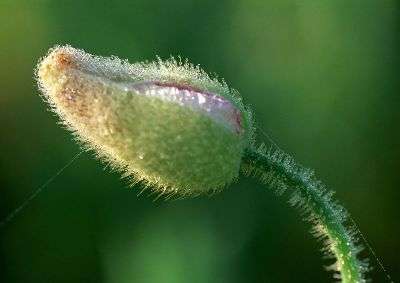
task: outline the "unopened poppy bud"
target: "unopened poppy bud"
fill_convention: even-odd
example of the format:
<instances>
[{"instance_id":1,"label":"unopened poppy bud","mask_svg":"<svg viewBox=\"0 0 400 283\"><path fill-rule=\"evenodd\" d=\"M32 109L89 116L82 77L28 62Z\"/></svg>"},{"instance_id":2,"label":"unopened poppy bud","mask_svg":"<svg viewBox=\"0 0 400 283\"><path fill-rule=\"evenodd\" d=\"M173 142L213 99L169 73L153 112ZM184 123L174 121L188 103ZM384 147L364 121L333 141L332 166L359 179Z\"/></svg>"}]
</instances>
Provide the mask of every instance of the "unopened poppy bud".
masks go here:
<instances>
[{"instance_id":1,"label":"unopened poppy bud","mask_svg":"<svg viewBox=\"0 0 400 283\"><path fill-rule=\"evenodd\" d=\"M151 186L161 193L177 193L184 196L192 196L219 190L238 176L244 149L250 145L252 136L251 113L243 105L239 97L233 94L225 84L211 78L198 67L185 63L181 63L173 60L131 64L114 57L106 58L93 56L68 46L54 48L38 63L37 74L38 82L44 98L78 139L115 167L122 170L136 182L141 181Z\"/></svg>"}]
</instances>

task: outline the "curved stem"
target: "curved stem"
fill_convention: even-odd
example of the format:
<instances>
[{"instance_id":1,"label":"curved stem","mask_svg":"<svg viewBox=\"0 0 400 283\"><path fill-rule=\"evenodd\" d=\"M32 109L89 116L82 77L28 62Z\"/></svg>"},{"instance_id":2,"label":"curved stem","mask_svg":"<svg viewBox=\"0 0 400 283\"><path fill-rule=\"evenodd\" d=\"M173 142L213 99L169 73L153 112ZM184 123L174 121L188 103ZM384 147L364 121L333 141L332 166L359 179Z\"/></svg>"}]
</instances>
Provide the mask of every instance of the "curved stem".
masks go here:
<instances>
[{"instance_id":1,"label":"curved stem","mask_svg":"<svg viewBox=\"0 0 400 283\"><path fill-rule=\"evenodd\" d=\"M317 236L326 239L326 251L330 254L336 257L336 262L333 266L340 274L339 278L345 283L365 282L364 275L364 266L357 258L357 254L360 249L355 244L354 234L355 230L348 229L343 225L347 214L342 207L331 201L332 193L327 193L323 187L322 183L315 178L311 170L306 169L297 163L289 156L279 151L272 151L263 154L262 150L251 149L247 149L244 154L243 161L244 168L249 172L254 171L260 175L263 179L271 185L276 187L280 190L288 187L293 189L291 200L292 204L303 208L305 212L309 214L308 220L312 221L315 225L313 230Z\"/></svg>"}]
</instances>

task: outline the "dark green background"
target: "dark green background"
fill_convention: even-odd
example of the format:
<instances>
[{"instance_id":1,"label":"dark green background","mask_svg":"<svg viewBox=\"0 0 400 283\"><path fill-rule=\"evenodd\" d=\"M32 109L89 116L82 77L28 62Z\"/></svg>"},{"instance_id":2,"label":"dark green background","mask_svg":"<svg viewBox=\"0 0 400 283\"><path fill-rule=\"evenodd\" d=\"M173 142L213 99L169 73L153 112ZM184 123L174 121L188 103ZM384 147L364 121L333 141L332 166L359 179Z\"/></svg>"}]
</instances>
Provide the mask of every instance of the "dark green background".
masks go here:
<instances>
[{"instance_id":1,"label":"dark green background","mask_svg":"<svg viewBox=\"0 0 400 283\"><path fill-rule=\"evenodd\" d=\"M399 2L371 0L357 1L262 1L258 0L220 1L148 1L56 1L0 0L0 217L5 216L81 150L41 100L33 75L36 62L54 44L68 44L97 55L116 55L132 62L179 55L223 78L242 94L245 103L253 107L258 125L281 147L306 166L312 167L351 214L394 279L399 279L399 199L400 117ZM324 271L320 246L308 232L310 227L287 202L287 195L279 197L253 179L242 176L238 182L212 198L203 197L173 202L152 201L154 197L136 196L139 188L128 188L127 183L88 153L84 153L0 232L0 282L116 282L332 282L331 274ZM385 282L385 277L372 259L375 270L368 275L376 282ZM372 257L370 252L363 252L362 257ZM267 140L260 133L258 141Z\"/></svg>"}]
</instances>

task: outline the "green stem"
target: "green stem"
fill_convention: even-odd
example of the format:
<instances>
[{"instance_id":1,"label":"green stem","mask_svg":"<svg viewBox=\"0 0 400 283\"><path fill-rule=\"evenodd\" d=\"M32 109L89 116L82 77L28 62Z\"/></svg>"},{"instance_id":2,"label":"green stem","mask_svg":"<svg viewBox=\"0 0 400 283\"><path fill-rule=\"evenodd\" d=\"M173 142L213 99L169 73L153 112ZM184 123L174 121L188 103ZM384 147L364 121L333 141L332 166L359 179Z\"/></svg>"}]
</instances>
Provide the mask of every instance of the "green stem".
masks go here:
<instances>
[{"instance_id":1,"label":"green stem","mask_svg":"<svg viewBox=\"0 0 400 283\"><path fill-rule=\"evenodd\" d=\"M305 212L309 213L309 220L315 224L314 228L315 234L319 237L326 239L326 251L330 254L336 257L336 262L333 266L340 274L341 282L348 283L365 282L364 275L364 266L357 258L357 254L360 249L355 245L354 230L347 229L344 225L347 215L343 208L337 204L331 201L332 194L326 192L321 183L316 179L311 171L304 168L287 155L279 151L272 151L268 153L263 153L262 150L252 149L246 149L243 159L243 166L248 172L253 171L257 173L272 186L276 186L280 190L288 187L293 189L291 200L292 204L302 207Z\"/></svg>"}]
</instances>

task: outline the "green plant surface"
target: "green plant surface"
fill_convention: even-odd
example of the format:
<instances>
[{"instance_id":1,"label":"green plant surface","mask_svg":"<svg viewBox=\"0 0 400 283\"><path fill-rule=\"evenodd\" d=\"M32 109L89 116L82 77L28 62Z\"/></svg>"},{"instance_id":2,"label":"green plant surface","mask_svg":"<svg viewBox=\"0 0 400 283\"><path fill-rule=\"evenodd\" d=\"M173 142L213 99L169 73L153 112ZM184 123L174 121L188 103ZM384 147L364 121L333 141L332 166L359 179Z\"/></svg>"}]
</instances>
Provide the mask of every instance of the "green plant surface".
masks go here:
<instances>
[{"instance_id":1,"label":"green plant surface","mask_svg":"<svg viewBox=\"0 0 400 283\"><path fill-rule=\"evenodd\" d=\"M42 102L32 70L51 46L69 44L92 54L107 55L114 54L133 62L180 56L214 74L218 74L242 94L244 101L254 110L258 142L270 143L262 132L267 133L276 144L306 166L313 168L329 189L335 190L335 197L347 209L395 282L400 278L398 263L400 228L398 224L400 191L398 187L400 148L399 75L400 71L399 10L397 1L336 1L254 0L220 1L100 0L95 2L83 0L1 0L0 5L0 148L0 219L8 214L82 150L67 131L57 124L59 120ZM213 196L165 202L145 190L139 198L140 186L130 187L129 182L85 151L0 232L0 282L80 283L181 282L201 283L282 282L332 282L332 273L324 270L333 260L321 260L321 244L312 237L298 212L284 202L289 195L278 198L255 179L239 174L240 182L233 182L222 192ZM370 253L365 249L358 254L361 259L368 258L373 269L366 276L374 282L385 282L385 276Z\"/></svg>"},{"instance_id":2,"label":"green plant surface","mask_svg":"<svg viewBox=\"0 0 400 283\"><path fill-rule=\"evenodd\" d=\"M116 58L96 57L70 47L55 46L39 63L37 69L37 79L45 100L60 118L62 123L90 150L95 151L99 157L121 171L135 183L142 183L144 189L151 188L158 198L195 196L218 192L238 176L240 164L247 175L254 171L267 184L281 194L288 187L293 190L290 200L291 204L300 208L312 223L315 236L324 240L325 255L337 259L329 268L336 271L335 277L346 283L364 283L368 267L356 257L362 249L356 242L359 231L355 226L346 229L347 212L339 205L331 201L332 195L314 175L312 170L304 168L283 152L270 150L267 154L254 148L251 112L242 105L240 97L231 95L227 87L208 77L204 71L189 64L180 64L173 61L132 65Z\"/></svg>"},{"instance_id":3,"label":"green plant surface","mask_svg":"<svg viewBox=\"0 0 400 283\"><path fill-rule=\"evenodd\" d=\"M247 149L243 159L244 163L243 168L247 174L251 174L253 171L260 176L261 181L267 184L281 194L288 188L292 190L289 203L300 210L305 219L313 224L313 235L323 241L324 246L322 250L327 258L335 258L335 262L326 269L338 272L334 277L346 283L359 282L366 282L365 275L369 268L365 261L361 262L357 256L363 248L358 242L359 233L356 226L346 227L345 222L348 220L349 216L345 209L332 200L332 192L326 190L322 182L316 179L312 170L303 167L286 154L278 150L270 150L267 152L261 149Z\"/></svg>"}]
</instances>

